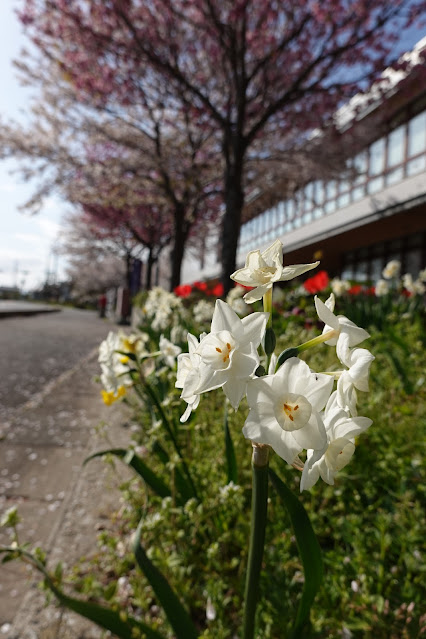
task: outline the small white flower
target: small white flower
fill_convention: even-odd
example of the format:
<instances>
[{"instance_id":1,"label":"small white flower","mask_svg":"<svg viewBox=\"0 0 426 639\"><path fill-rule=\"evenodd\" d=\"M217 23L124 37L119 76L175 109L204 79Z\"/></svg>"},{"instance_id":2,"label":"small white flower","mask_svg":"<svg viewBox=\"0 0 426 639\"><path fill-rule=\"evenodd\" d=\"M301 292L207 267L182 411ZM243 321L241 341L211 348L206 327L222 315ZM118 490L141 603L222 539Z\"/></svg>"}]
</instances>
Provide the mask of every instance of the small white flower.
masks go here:
<instances>
[{"instance_id":1,"label":"small white flower","mask_svg":"<svg viewBox=\"0 0 426 639\"><path fill-rule=\"evenodd\" d=\"M129 371L128 361L128 357L116 351L129 352L134 352L134 343L131 344L128 337L122 333L115 333L111 331L105 340L100 344L98 361L101 367L101 382L105 390L109 393L117 394L119 388L126 386L131 386L133 383L131 377L125 373Z\"/></svg>"},{"instance_id":2,"label":"small white flower","mask_svg":"<svg viewBox=\"0 0 426 639\"><path fill-rule=\"evenodd\" d=\"M182 342L185 340L186 332L185 328L181 325L180 324L176 324L171 328L170 335L171 341L174 343Z\"/></svg>"},{"instance_id":3,"label":"small white flower","mask_svg":"<svg viewBox=\"0 0 426 639\"><path fill-rule=\"evenodd\" d=\"M249 252L246 258L246 262L244 268L235 271L230 278L244 286L257 287L245 294L244 299L249 304L261 299L268 290L272 288L274 282L290 280L318 266L319 261L309 264L302 264L283 267L283 263L282 250L283 246L280 240L276 240L271 246L262 253L258 250Z\"/></svg>"},{"instance_id":4,"label":"small white flower","mask_svg":"<svg viewBox=\"0 0 426 639\"><path fill-rule=\"evenodd\" d=\"M389 284L383 279L379 279L376 284L375 287L375 295L378 297L384 296L384 295L388 294L389 290Z\"/></svg>"},{"instance_id":5,"label":"small white flower","mask_svg":"<svg viewBox=\"0 0 426 639\"><path fill-rule=\"evenodd\" d=\"M342 280L338 278L333 278L330 283L331 288L333 293L338 297L342 296L351 286L349 281L345 280Z\"/></svg>"},{"instance_id":6,"label":"small white flower","mask_svg":"<svg viewBox=\"0 0 426 639\"><path fill-rule=\"evenodd\" d=\"M368 350L360 348L349 349L348 344L348 337L344 336L341 343L340 354L342 363L348 367L348 370L336 371L334 376L338 379L337 386L337 390L331 396L325 411L329 411L332 405L343 409L353 416L357 416L357 398L356 389L367 392L369 389L368 380L370 367L372 362L375 358Z\"/></svg>"},{"instance_id":7,"label":"small white flower","mask_svg":"<svg viewBox=\"0 0 426 639\"><path fill-rule=\"evenodd\" d=\"M193 313L194 319L197 323L201 324L205 324L211 322L214 310L214 306L212 303L205 300L201 300L193 307Z\"/></svg>"},{"instance_id":8,"label":"small white flower","mask_svg":"<svg viewBox=\"0 0 426 639\"><path fill-rule=\"evenodd\" d=\"M421 270L418 275L418 279L422 282L426 282L426 268L422 270Z\"/></svg>"},{"instance_id":9,"label":"small white flower","mask_svg":"<svg viewBox=\"0 0 426 639\"><path fill-rule=\"evenodd\" d=\"M316 295L314 299L319 319L324 322L325 326L323 330L323 334L333 330L337 333L324 343L332 346L336 346L336 351L339 358L342 361L340 352L342 348L352 347L357 345L366 339L370 336L368 332L354 324L354 323L344 316L338 316L334 315L335 296L332 292L324 304Z\"/></svg>"},{"instance_id":10,"label":"small white flower","mask_svg":"<svg viewBox=\"0 0 426 639\"><path fill-rule=\"evenodd\" d=\"M423 283L420 278L414 281L411 274L407 273L408 274L404 274L402 279L404 288L412 294L415 295L422 295L425 293L426 289L425 285Z\"/></svg>"},{"instance_id":11,"label":"small white flower","mask_svg":"<svg viewBox=\"0 0 426 639\"><path fill-rule=\"evenodd\" d=\"M283 364L275 375L269 375L251 380L247 386L247 399L251 409L242 431L245 437L259 443L270 445L287 463L292 464L299 453L304 449L312 448L322 450L327 440L324 426L319 414L326 404L331 392L334 380L328 375L312 373L307 364L297 358L291 358Z\"/></svg>"},{"instance_id":12,"label":"small white flower","mask_svg":"<svg viewBox=\"0 0 426 639\"><path fill-rule=\"evenodd\" d=\"M200 395L193 393L199 382L199 367L201 360L200 356L195 352L199 344L196 337L188 333L188 353L182 353L178 355L177 362L177 377L175 387L182 389L181 397L189 405L180 419L181 423L186 422L192 411L197 408L200 400ZM206 334L203 334L199 337L202 339Z\"/></svg>"},{"instance_id":13,"label":"small white flower","mask_svg":"<svg viewBox=\"0 0 426 639\"><path fill-rule=\"evenodd\" d=\"M159 342L159 348L161 352L160 356L170 368L173 368L175 363L176 357L181 353L182 349L178 346L175 345L162 335L161 334Z\"/></svg>"},{"instance_id":14,"label":"small white flower","mask_svg":"<svg viewBox=\"0 0 426 639\"><path fill-rule=\"evenodd\" d=\"M392 260L387 263L387 264L384 269L383 268L382 274L385 279L391 279L397 277L400 271L401 266L401 262L397 260Z\"/></svg>"},{"instance_id":15,"label":"small white flower","mask_svg":"<svg viewBox=\"0 0 426 639\"><path fill-rule=\"evenodd\" d=\"M212 603L210 598L207 599L206 614L206 619L210 621L212 621L216 619L216 610Z\"/></svg>"},{"instance_id":16,"label":"small white flower","mask_svg":"<svg viewBox=\"0 0 426 639\"><path fill-rule=\"evenodd\" d=\"M217 300L211 326L211 333L204 337L195 351L201 358L199 369L199 382L193 393L198 394L222 387L232 406L236 410L246 390L247 381L252 378L259 363L259 358L257 350L265 331L268 313L255 312L242 319L222 300Z\"/></svg>"},{"instance_id":17,"label":"small white flower","mask_svg":"<svg viewBox=\"0 0 426 639\"><path fill-rule=\"evenodd\" d=\"M310 489L320 477L328 484L333 485L336 473L348 464L355 450L354 438L369 428L373 420L363 417L349 417L345 411L337 406L332 400L327 406L324 415L324 421L327 437L327 443L322 451L308 450L300 485L300 490Z\"/></svg>"}]
</instances>

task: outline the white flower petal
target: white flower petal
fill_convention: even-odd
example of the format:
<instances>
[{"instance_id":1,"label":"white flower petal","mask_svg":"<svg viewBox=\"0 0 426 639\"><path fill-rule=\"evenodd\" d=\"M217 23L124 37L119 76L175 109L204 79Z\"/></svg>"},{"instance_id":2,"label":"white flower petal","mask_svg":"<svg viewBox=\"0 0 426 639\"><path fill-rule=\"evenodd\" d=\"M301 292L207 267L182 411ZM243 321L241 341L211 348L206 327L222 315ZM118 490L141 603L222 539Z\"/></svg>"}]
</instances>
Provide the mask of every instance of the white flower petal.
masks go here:
<instances>
[{"instance_id":1,"label":"white flower petal","mask_svg":"<svg viewBox=\"0 0 426 639\"><path fill-rule=\"evenodd\" d=\"M319 319L324 322L325 325L330 327L335 330L339 330L339 321L332 311L315 295L314 300L316 309Z\"/></svg>"},{"instance_id":2,"label":"white flower petal","mask_svg":"<svg viewBox=\"0 0 426 639\"><path fill-rule=\"evenodd\" d=\"M302 428L298 430L292 431L292 434L297 443L300 445L301 449L310 449L319 450L323 449L327 442L327 437L324 425L318 414L313 413L308 423Z\"/></svg>"},{"instance_id":3,"label":"white flower petal","mask_svg":"<svg viewBox=\"0 0 426 639\"><path fill-rule=\"evenodd\" d=\"M311 489L319 479L319 472L318 468L314 466L311 470L306 465L303 470L301 479L300 484L300 492Z\"/></svg>"},{"instance_id":4,"label":"white flower petal","mask_svg":"<svg viewBox=\"0 0 426 639\"><path fill-rule=\"evenodd\" d=\"M254 408L261 403L265 403L265 405L270 406L271 414L273 414L273 403L275 399L275 394L272 387L273 383L273 376L268 375L250 380L247 385L247 399L250 407Z\"/></svg>"},{"instance_id":5,"label":"white flower petal","mask_svg":"<svg viewBox=\"0 0 426 639\"><path fill-rule=\"evenodd\" d=\"M241 319L241 321L244 328L244 338L240 341L243 343L252 342L255 348L258 347L265 332L267 322L269 317L269 313L255 312Z\"/></svg>"},{"instance_id":6,"label":"white flower petal","mask_svg":"<svg viewBox=\"0 0 426 639\"><path fill-rule=\"evenodd\" d=\"M315 263L305 264L300 264L283 267L280 279L282 281L287 281L296 277L304 273L317 267L320 262L316 261Z\"/></svg>"},{"instance_id":7,"label":"white flower petal","mask_svg":"<svg viewBox=\"0 0 426 639\"><path fill-rule=\"evenodd\" d=\"M346 417L348 418L339 421L334 428L334 436L337 438L341 438L352 439L358 436L363 432L367 430L372 424L372 420L366 417L352 417L354 418Z\"/></svg>"},{"instance_id":8,"label":"white flower petal","mask_svg":"<svg viewBox=\"0 0 426 639\"><path fill-rule=\"evenodd\" d=\"M259 300L264 296L268 289L272 288L272 282L262 285L246 293L243 298L246 303L249 304Z\"/></svg>"},{"instance_id":9,"label":"white flower petal","mask_svg":"<svg viewBox=\"0 0 426 639\"><path fill-rule=\"evenodd\" d=\"M334 382L334 378L330 375L311 372L307 379L299 379L296 385L297 389L297 392L303 393L312 405L315 410L320 411L324 408L329 398L333 388Z\"/></svg>"},{"instance_id":10,"label":"white flower petal","mask_svg":"<svg viewBox=\"0 0 426 639\"><path fill-rule=\"evenodd\" d=\"M232 360L231 371L232 376L238 378L245 378L246 382L254 373L259 364L258 356L256 359L250 355L237 351L234 355Z\"/></svg>"},{"instance_id":11,"label":"white flower petal","mask_svg":"<svg viewBox=\"0 0 426 639\"><path fill-rule=\"evenodd\" d=\"M265 262L268 266L276 266L280 269L282 265L283 257L283 246L280 240L278 239L269 247L262 253L262 257Z\"/></svg>"},{"instance_id":12,"label":"white flower petal","mask_svg":"<svg viewBox=\"0 0 426 639\"><path fill-rule=\"evenodd\" d=\"M263 411L260 415L257 410L253 408L250 412L243 429L243 433L245 437L259 443L267 444L271 446L279 456L283 458L287 463L291 464L302 449L296 442L290 433L282 430L274 418L267 417Z\"/></svg>"},{"instance_id":13,"label":"white flower petal","mask_svg":"<svg viewBox=\"0 0 426 639\"><path fill-rule=\"evenodd\" d=\"M229 400L234 410L237 410L240 402L242 398L245 394L247 385L247 380L237 380L233 379L232 382L226 382L222 387L225 394Z\"/></svg>"},{"instance_id":14,"label":"white flower petal","mask_svg":"<svg viewBox=\"0 0 426 639\"><path fill-rule=\"evenodd\" d=\"M211 329L211 333L219 332L225 330L230 331L238 341L242 333L241 320L232 308L222 300L218 299L215 304L215 308L212 320Z\"/></svg>"}]
</instances>

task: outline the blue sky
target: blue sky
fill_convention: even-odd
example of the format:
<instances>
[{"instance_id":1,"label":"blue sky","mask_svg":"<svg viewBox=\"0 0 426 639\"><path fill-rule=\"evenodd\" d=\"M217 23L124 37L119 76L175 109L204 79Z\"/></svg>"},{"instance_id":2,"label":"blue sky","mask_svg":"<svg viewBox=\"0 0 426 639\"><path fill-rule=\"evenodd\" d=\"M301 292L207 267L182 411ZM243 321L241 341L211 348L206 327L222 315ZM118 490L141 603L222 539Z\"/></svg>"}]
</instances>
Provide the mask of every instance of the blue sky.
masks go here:
<instances>
[{"instance_id":1,"label":"blue sky","mask_svg":"<svg viewBox=\"0 0 426 639\"><path fill-rule=\"evenodd\" d=\"M55 198L49 198L38 215L31 216L17 209L29 198L33 191L32 185L22 183L18 175L9 175L15 164L11 161L0 161L0 213L1 217L0 248L0 286L17 284L21 287L24 282L24 289L30 289L38 286L45 281L47 268L53 269L55 262L52 252L61 228L61 221L66 205ZM19 86L11 60L18 57L20 49L27 43L12 8L17 4L12 0L0 0L0 75L2 87L0 94L0 113L2 118L24 119L23 111L28 97L28 91ZM58 261L58 275L63 274L64 258L60 257Z\"/></svg>"},{"instance_id":2,"label":"blue sky","mask_svg":"<svg viewBox=\"0 0 426 639\"><path fill-rule=\"evenodd\" d=\"M31 185L22 183L18 175L11 175L10 171L14 165L11 161L0 161L0 213L1 217L0 248L0 285L17 285L28 290L39 286L46 280L46 272L57 264L57 276L62 277L66 259L62 256L55 260L51 250L57 245L61 230L61 221L66 210L66 204L55 197L47 199L40 213L32 216L17 210L31 195L34 189ZM21 48L28 44L13 10L18 4L17 0L0 0L0 74L2 89L0 93L0 114L2 118L11 118L25 121L25 106L28 101L29 90L20 87L11 60L18 58ZM425 35L425 31L413 27L404 39L405 50L411 49L415 43Z\"/></svg>"}]
</instances>

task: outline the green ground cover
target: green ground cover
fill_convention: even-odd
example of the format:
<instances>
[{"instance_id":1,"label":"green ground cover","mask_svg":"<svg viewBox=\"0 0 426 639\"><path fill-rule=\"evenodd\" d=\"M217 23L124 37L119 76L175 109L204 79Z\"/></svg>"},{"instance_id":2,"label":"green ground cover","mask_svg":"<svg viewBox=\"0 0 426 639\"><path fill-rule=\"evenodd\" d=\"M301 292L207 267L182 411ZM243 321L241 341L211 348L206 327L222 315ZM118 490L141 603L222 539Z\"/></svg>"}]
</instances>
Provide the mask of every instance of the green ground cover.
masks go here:
<instances>
[{"instance_id":1,"label":"green ground cover","mask_svg":"<svg viewBox=\"0 0 426 639\"><path fill-rule=\"evenodd\" d=\"M99 552L62 579L76 591L120 611L123 620L127 614L142 620L165 637L175 637L150 583L138 569L132 549L132 537L141 520L141 538L149 559L163 572L185 606L203 639L232 639L240 634L250 521L251 479L251 443L240 434L248 410L244 399L237 413L225 406L223 393L217 391L202 395L199 407L185 424L178 423L185 406L174 387L175 373L165 366L159 365L149 377L150 393L125 397L133 409L134 449L171 491L169 496L156 495L137 475L122 485L123 504L111 520L110 526L99 534ZM371 369L369 393L359 393L359 414L373 418L373 425L362 435L351 463L338 474L334 487L320 482L300 496L321 545L324 564L324 580L311 611L312 628L303 636L315 638L411 639L426 636L424 573L424 439L426 419L424 354L425 336L421 310L391 305L378 314L374 299L359 302L357 321L372 334L367 347L376 357ZM270 486L265 551L261 574L256 639L287 639L303 587L304 575L295 537L285 508ZM281 303L274 311L279 351L318 335L321 328L307 319L315 316L311 297L297 300L300 313L291 315ZM338 368L334 349L323 345L300 356L317 371ZM273 454L270 466L297 495L299 491L300 473ZM235 449L236 469L231 470L224 437L224 411ZM188 466L183 467L164 425L165 418ZM351 302L338 299L336 310L351 318ZM160 331L149 331L153 351ZM113 467L122 462L112 455L107 458ZM152 392L160 403L156 408L152 401ZM201 326L192 327L198 336Z\"/></svg>"}]
</instances>

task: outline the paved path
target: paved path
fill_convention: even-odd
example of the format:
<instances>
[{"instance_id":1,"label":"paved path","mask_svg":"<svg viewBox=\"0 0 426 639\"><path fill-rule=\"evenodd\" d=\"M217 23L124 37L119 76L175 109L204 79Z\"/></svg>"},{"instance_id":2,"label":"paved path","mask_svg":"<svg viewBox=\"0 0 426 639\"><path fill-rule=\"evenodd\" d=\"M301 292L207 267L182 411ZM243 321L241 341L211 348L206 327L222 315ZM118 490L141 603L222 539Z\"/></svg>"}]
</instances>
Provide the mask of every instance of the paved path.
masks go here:
<instances>
[{"instance_id":1,"label":"paved path","mask_svg":"<svg viewBox=\"0 0 426 639\"><path fill-rule=\"evenodd\" d=\"M67 308L63 308L59 313L9 317L0 319L0 424L8 423L8 415L31 398L37 393L44 392L48 384L73 367L106 337L109 330L117 328L110 321L99 318L95 312Z\"/></svg>"},{"instance_id":2,"label":"paved path","mask_svg":"<svg viewBox=\"0 0 426 639\"><path fill-rule=\"evenodd\" d=\"M0 319L8 317L23 315L30 315L46 313L57 312L61 310L61 307L34 302L30 302L18 300L0 300Z\"/></svg>"},{"instance_id":3,"label":"paved path","mask_svg":"<svg viewBox=\"0 0 426 639\"><path fill-rule=\"evenodd\" d=\"M77 339L74 352L75 363L47 381L43 387L23 403L17 393L10 397L7 415L8 422L3 422L0 444L0 513L15 504L23 520L19 530L20 542L29 541L32 547L39 545L48 551L49 565L54 566L59 559L71 566L76 559L95 550L97 529L100 521L108 525L107 515L117 506L117 493L114 487L128 472L124 466L117 465L119 478L109 477L102 460L95 460L82 470L82 462L89 453L113 445L126 445L129 440L129 428L122 428L127 418L123 405L105 406L100 399L99 386L93 379L99 372L96 347L81 357ZM44 597L35 586L39 578L30 573L18 562L12 562L0 567L0 639L79 639L100 637L100 631L91 624L58 609L53 604L44 608ZM16 318L16 329L22 329L21 335L25 335L22 322L34 322L35 318ZM0 543L8 543L6 531L0 529ZM99 343L99 325L93 332L92 339ZM108 324L103 324L100 333L116 328ZM63 354L62 363L69 362L74 358ZM100 432L99 425L103 422L108 425ZM9 345L11 352L6 357L13 356L13 345ZM11 319L0 322L0 336L3 324ZM69 326L75 326L69 316ZM53 320L50 314L45 320Z\"/></svg>"}]
</instances>

